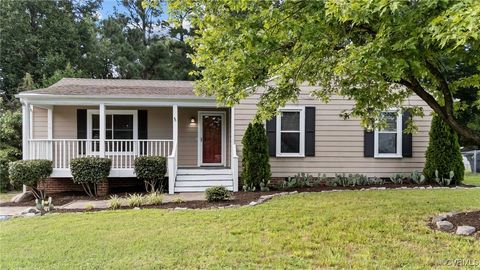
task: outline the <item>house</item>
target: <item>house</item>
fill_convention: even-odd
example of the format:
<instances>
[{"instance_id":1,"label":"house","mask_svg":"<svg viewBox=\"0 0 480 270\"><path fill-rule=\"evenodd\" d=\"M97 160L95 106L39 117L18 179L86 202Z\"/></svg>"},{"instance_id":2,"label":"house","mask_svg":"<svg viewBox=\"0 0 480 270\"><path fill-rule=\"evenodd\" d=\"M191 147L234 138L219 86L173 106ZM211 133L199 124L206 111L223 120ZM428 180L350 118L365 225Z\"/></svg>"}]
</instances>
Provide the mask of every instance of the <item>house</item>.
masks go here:
<instances>
[{"instance_id":1,"label":"house","mask_svg":"<svg viewBox=\"0 0 480 270\"><path fill-rule=\"evenodd\" d=\"M233 191L239 191L238 175L241 168L241 141L246 128L256 113L256 106L261 90L232 108L218 107L214 98L194 95L192 82L183 81L128 80L79 79L66 78L47 88L22 92L17 95L23 105L23 159L49 159L53 161L53 172L45 187L50 192L81 188L71 182L70 159L83 156L96 156L107 157L112 160L111 180L99 188L105 192L135 177L133 166L134 158L141 155L160 155L168 158L169 193L202 191L209 186L222 185ZM360 173L369 176L388 177L395 173L407 173L423 169L430 125L429 107L417 96L410 97L407 104L424 106L426 117L414 119L420 130L413 135L402 133L408 115L393 111L384 112L388 118L388 128L368 133L361 127L358 119L343 120L340 116L341 111L352 107L353 101L335 95L327 105L310 96L313 87L304 86L297 103L281 108L282 114L266 123L272 173L272 178L285 178L299 173L322 174L333 176L337 173Z\"/></svg>"}]
</instances>

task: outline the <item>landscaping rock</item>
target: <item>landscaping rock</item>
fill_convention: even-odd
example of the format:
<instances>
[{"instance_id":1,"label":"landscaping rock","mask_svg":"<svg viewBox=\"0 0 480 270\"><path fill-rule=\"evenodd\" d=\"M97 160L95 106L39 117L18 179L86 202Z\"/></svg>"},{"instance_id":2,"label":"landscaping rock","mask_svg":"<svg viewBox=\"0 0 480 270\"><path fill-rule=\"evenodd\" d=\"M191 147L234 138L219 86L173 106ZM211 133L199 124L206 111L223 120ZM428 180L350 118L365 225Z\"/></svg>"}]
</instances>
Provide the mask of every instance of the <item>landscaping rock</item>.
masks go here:
<instances>
[{"instance_id":1,"label":"landscaping rock","mask_svg":"<svg viewBox=\"0 0 480 270\"><path fill-rule=\"evenodd\" d=\"M183 207L175 207L174 210L187 210L187 208Z\"/></svg>"},{"instance_id":2,"label":"landscaping rock","mask_svg":"<svg viewBox=\"0 0 480 270\"><path fill-rule=\"evenodd\" d=\"M16 203L18 203L30 201L34 199L33 193L30 191L26 191L28 192L18 194L14 196L11 200L11 202Z\"/></svg>"},{"instance_id":3,"label":"landscaping rock","mask_svg":"<svg viewBox=\"0 0 480 270\"><path fill-rule=\"evenodd\" d=\"M440 221L444 221L447 217L446 215L440 215L432 218L432 223L436 223L435 224Z\"/></svg>"},{"instance_id":4,"label":"landscaping rock","mask_svg":"<svg viewBox=\"0 0 480 270\"><path fill-rule=\"evenodd\" d=\"M33 207L31 207L21 212L21 215L25 215L31 213L36 214L41 212L37 209Z\"/></svg>"},{"instance_id":5,"label":"landscaping rock","mask_svg":"<svg viewBox=\"0 0 480 270\"><path fill-rule=\"evenodd\" d=\"M140 210L142 209L138 207L134 207L133 210Z\"/></svg>"},{"instance_id":6,"label":"landscaping rock","mask_svg":"<svg viewBox=\"0 0 480 270\"><path fill-rule=\"evenodd\" d=\"M437 224L436 225L437 229L443 230L445 231L453 229L453 227L454 227L452 223L448 221L439 221L435 223Z\"/></svg>"},{"instance_id":7,"label":"landscaping rock","mask_svg":"<svg viewBox=\"0 0 480 270\"><path fill-rule=\"evenodd\" d=\"M252 202L251 201L249 205L251 206L253 206L257 205L257 202L253 201Z\"/></svg>"},{"instance_id":8,"label":"landscaping rock","mask_svg":"<svg viewBox=\"0 0 480 270\"><path fill-rule=\"evenodd\" d=\"M27 213L22 216L27 217L33 217L37 215L38 214L32 213Z\"/></svg>"},{"instance_id":9,"label":"landscaping rock","mask_svg":"<svg viewBox=\"0 0 480 270\"><path fill-rule=\"evenodd\" d=\"M456 232L457 235L470 235L474 233L475 233L476 229L475 227L469 226L458 226Z\"/></svg>"}]
</instances>

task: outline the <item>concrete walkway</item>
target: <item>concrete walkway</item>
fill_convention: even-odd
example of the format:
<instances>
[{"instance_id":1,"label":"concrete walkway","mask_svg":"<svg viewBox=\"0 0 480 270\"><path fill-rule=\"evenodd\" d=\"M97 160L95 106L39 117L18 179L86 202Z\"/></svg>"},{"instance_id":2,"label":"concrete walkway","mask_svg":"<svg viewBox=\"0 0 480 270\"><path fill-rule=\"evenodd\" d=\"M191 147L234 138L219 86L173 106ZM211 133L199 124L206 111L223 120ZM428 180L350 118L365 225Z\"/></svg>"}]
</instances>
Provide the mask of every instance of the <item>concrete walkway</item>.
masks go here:
<instances>
[{"instance_id":1,"label":"concrete walkway","mask_svg":"<svg viewBox=\"0 0 480 270\"><path fill-rule=\"evenodd\" d=\"M108 208L108 200L78 200L71 202L61 206L56 206L56 208L61 209L84 209L92 206L96 209L104 209ZM187 201L191 201L206 200L204 193L199 192L197 193L182 193L171 195L167 194L163 194L163 203L173 202L177 200Z\"/></svg>"},{"instance_id":2,"label":"concrete walkway","mask_svg":"<svg viewBox=\"0 0 480 270\"><path fill-rule=\"evenodd\" d=\"M30 206L22 206L18 207L16 206L14 207L0 207L0 216L12 216L19 215L24 211L32 207Z\"/></svg>"}]
</instances>

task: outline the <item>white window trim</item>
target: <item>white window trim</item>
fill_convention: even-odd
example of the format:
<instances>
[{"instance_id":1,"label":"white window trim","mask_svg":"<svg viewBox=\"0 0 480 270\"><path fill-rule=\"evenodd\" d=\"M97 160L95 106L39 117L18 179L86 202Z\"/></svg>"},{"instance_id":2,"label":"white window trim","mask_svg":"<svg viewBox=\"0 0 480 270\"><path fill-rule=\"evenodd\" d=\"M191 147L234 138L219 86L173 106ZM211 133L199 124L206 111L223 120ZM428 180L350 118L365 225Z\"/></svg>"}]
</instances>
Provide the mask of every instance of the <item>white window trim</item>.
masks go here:
<instances>
[{"instance_id":1,"label":"white window trim","mask_svg":"<svg viewBox=\"0 0 480 270\"><path fill-rule=\"evenodd\" d=\"M280 112L300 112L300 117L299 122L300 130L299 153L281 153L281 132L286 132L281 130L281 115L276 116L276 157L305 157L305 106L296 106L290 105L283 108L279 109Z\"/></svg>"},{"instance_id":2,"label":"white window trim","mask_svg":"<svg viewBox=\"0 0 480 270\"><path fill-rule=\"evenodd\" d=\"M402 151L402 138L403 134L402 123L402 115L398 109L392 109L385 112L397 112L396 133L397 144L396 146L397 152L395 153L379 153L379 149L378 145L379 141L379 132L384 133L375 128L374 132L374 157L377 158L403 158ZM391 132L389 133L393 133L395 132ZM387 133L389 132L384 132Z\"/></svg>"},{"instance_id":3,"label":"white window trim","mask_svg":"<svg viewBox=\"0 0 480 270\"><path fill-rule=\"evenodd\" d=\"M138 111L136 110L106 110L104 115L133 115L133 140L138 140ZM87 139L90 140L92 139L92 115L96 114L100 114L100 110L93 110L89 109L88 111L87 109ZM91 151L89 146L88 149L90 154L97 154L100 152L98 151ZM132 153L136 150L134 148L134 151L122 152L123 153ZM107 151L109 152L104 152L107 154L111 154L115 152ZM105 139L107 141L111 139ZM135 143L134 146L135 148Z\"/></svg>"}]
</instances>

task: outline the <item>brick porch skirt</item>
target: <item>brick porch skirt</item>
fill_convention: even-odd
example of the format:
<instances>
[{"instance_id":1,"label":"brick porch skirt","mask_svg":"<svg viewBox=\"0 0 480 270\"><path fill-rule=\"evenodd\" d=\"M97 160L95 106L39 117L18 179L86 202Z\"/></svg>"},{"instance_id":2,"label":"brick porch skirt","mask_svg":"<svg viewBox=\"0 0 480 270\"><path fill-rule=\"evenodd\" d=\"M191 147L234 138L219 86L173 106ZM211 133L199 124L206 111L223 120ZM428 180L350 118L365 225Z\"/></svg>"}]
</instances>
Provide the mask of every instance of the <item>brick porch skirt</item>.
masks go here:
<instances>
[{"instance_id":1,"label":"brick porch skirt","mask_svg":"<svg viewBox=\"0 0 480 270\"><path fill-rule=\"evenodd\" d=\"M82 185L74 183L71 178L50 178L45 181L38 184L38 188L43 188L49 194L63 192L84 192ZM131 186L138 185L138 180L135 178L111 178L113 179L108 179L108 181L97 184L97 192L98 196L104 196L110 193L110 189L115 188L127 187Z\"/></svg>"}]
</instances>

